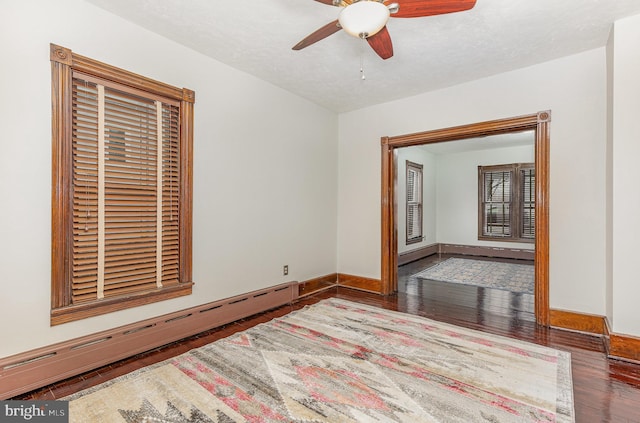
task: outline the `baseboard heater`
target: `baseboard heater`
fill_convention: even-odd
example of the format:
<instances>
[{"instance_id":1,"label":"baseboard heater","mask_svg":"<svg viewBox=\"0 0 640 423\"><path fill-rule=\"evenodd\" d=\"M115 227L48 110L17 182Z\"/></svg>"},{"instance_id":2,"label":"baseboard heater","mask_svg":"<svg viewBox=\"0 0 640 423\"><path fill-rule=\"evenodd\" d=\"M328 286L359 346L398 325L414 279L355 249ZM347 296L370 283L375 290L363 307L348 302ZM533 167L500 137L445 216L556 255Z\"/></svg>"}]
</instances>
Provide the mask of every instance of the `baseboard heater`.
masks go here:
<instances>
[{"instance_id":1,"label":"baseboard heater","mask_svg":"<svg viewBox=\"0 0 640 423\"><path fill-rule=\"evenodd\" d=\"M398 254L398 265L403 265L429 256L435 254L456 254L472 256L491 257L530 260L535 260L535 250L494 247L484 246L462 245L439 243L435 243L426 246Z\"/></svg>"},{"instance_id":2,"label":"baseboard heater","mask_svg":"<svg viewBox=\"0 0 640 423\"><path fill-rule=\"evenodd\" d=\"M93 334L0 359L0 399L6 399L103 366L196 334L294 301L298 296L298 282L290 282L165 315Z\"/></svg>"}]
</instances>

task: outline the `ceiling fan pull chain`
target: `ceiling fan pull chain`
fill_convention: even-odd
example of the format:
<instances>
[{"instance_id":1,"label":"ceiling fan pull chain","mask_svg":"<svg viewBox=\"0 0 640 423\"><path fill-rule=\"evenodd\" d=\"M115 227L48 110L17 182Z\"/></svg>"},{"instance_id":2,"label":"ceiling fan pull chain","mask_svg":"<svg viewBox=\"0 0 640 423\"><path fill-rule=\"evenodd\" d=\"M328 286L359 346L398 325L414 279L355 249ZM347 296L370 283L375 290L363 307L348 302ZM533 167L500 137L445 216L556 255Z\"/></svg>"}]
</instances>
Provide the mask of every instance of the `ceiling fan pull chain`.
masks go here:
<instances>
[{"instance_id":1,"label":"ceiling fan pull chain","mask_svg":"<svg viewBox=\"0 0 640 423\"><path fill-rule=\"evenodd\" d=\"M364 65L365 47L366 42L365 38L362 38L362 42L361 59L360 68L361 80L365 81L366 77L364 69Z\"/></svg>"}]
</instances>

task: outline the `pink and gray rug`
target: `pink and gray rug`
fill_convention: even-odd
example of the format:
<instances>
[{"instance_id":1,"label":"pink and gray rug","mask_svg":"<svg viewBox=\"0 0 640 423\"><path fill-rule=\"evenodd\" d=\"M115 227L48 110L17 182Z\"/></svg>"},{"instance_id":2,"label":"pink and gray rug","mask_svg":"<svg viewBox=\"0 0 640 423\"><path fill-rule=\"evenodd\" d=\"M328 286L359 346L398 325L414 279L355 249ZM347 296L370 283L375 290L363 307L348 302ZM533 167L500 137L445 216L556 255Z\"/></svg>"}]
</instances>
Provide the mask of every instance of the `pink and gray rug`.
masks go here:
<instances>
[{"instance_id":1,"label":"pink and gray rug","mask_svg":"<svg viewBox=\"0 0 640 423\"><path fill-rule=\"evenodd\" d=\"M71 422L432 422L574 422L570 353L437 322L420 317L337 299L329 299L227 338L68 397Z\"/></svg>"}]
</instances>

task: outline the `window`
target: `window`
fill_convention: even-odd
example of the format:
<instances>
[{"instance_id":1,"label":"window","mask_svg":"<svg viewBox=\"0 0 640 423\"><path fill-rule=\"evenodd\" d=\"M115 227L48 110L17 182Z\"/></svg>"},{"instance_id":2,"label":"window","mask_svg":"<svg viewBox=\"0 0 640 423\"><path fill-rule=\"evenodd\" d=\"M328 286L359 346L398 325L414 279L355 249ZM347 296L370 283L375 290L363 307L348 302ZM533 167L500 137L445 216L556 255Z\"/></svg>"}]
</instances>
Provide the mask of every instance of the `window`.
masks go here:
<instances>
[{"instance_id":1,"label":"window","mask_svg":"<svg viewBox=\"0 0 640 423\"><path fill-rule=\"evenodd\" d=\"M190 294L192 290L191 272L192 138L194 92L177 88L77 55L62 47L51 45L52 78L53 178L52 209L52 292L51 325L58 324L153 302Z\"/></svg>"},{"instance_id":2,"label":"window","mask_svg":"<svg viewBox=\"0 0 640 423\"><path fill-rule=\"evenodd\" d=\"M479 183L479 239L530 242L535 241L535 169L533 163L525 163L478 167Z\"/></svg>"},{"instance_id":3,"label":"window","mask_svg":"<svg viewBox=\"0 0 640 423\"><path fill-rule=\"evenodd\" d=\"M421 242L423 235L422 199L423 195L422 191L423 181L423 166L406 160L406 245Z\"/></svg>"}]
</instances>

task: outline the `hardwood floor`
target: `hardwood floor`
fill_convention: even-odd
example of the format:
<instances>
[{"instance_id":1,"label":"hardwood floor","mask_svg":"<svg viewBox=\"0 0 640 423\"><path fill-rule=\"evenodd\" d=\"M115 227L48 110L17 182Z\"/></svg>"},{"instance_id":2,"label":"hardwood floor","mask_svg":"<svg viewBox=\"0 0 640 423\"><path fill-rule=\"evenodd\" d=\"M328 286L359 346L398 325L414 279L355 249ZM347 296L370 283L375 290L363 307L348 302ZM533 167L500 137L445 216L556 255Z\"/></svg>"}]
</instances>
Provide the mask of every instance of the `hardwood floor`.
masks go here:
<instances>
[{"instance_id":1,"label":"hardwood floor","mask_svg":"<svg viewBox=\"0 0 640 423\"><path fill-rule=\"evenodd\" d=\"M640 422L640 365L607 359L601 339L594 336L538 326L531 319L532 313L499 297L500 293L485 289L482 295L478 295L478 287L441 283L433 286L412 288L387 297L346 288L335 287L303 298L293 304L281 307L183 340L55 384L13 399L57 399L145 366L161 361L251 327L329 297L336 297L398 311L406 312L486 332L531 342L567 351L572 354L572 361L576 422ZM400 271L408 274L412 269L406 268Z\"/></svg>"},{"instance_id":2,"label":"hardwood floor","mask_svg":"<svg viewBox=\"0 0 640 423\"><path fill-rule=\"evenodd\" d=\"M448 306L457 305L479 310L481 315L488 314L489 316L498 315L509 317L518 320L525 320L535 322L534 301L534 294L518 293L506 291L438 281L411 278L410 276L453 257L464 258L468 259L533 265L533 261L512 259L505 259L449 254L435 254L402 266L398 270L398 291L421 298L438 299L445 302Z\"/></svg>"}]
</instances>

